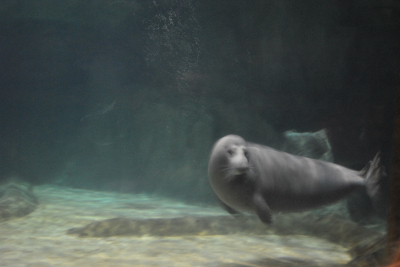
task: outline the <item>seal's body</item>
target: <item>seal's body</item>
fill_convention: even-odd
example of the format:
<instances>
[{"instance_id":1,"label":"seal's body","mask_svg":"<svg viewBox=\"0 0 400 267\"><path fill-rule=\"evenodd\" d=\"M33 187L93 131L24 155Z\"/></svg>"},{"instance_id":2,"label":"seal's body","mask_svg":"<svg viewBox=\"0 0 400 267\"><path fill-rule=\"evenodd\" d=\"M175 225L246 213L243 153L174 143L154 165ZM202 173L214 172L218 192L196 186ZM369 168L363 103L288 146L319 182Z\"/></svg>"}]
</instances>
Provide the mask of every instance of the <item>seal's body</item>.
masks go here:
<instances>
[{"instance_id":1,"label":"seal's body","mask_svg":"<svg viewBox=\"0 0 400 267\"><path fill-rule=\"evenodd\" d=\"M335 202L346 196L358 188L366 188L368 193L372 198L377 193L378 182L384 174L383 168L379 165L380 161L379 154L361 171L356 171L331 163L293 155L264 146L247 142L239 136L229 135L222 138L216 142L211 153L208 169L209 179L215 192L223 203L232 211L246 211L255 212L263 222L268 223L272 221L271 211L299 211L314 208Z\"/></svg>"}]
</instances>

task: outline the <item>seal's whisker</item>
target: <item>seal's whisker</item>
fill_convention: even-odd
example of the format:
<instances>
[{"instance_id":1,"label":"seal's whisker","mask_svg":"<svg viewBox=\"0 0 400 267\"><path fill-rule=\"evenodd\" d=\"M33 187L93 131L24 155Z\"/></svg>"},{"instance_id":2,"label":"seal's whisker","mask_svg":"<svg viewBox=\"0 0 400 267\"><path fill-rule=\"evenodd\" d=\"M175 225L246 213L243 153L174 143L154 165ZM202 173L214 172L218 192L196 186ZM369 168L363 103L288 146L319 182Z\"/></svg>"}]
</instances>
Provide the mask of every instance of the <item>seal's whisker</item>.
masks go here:
<instances>
[{"instance_id":1,"label":"seal's whisker","mask_svg":"<svg viewBox=\"0 0 400 267\"><path fill-rule=\"evenodd\" d=\"M225 180L229 181L233 180L233 179L235 175L231 172L230 173L224 176Z\"/></svg>"},{"instance_id":2,"label":"seal's whisker","mask_svg":"<svg viewBox=\"0 0 400 267\"><path fill-rule=\"evenodd\" d=\"M255 179L257 176L257 174L252 166L250 166L249 171L247 173L249 178L251 179Z\"/></svg>"},{"instance_id":3,"label":"seal's whisker","mask_svg":"<svg viewBox=\"0 0 400 267\"><path fill-rule=\"evenodd\" d=\"M228 166L224 168L221 168L221 171L225 172L226 171L235 170L235 168L233 167Z\"/></svg>"}]
</instances>

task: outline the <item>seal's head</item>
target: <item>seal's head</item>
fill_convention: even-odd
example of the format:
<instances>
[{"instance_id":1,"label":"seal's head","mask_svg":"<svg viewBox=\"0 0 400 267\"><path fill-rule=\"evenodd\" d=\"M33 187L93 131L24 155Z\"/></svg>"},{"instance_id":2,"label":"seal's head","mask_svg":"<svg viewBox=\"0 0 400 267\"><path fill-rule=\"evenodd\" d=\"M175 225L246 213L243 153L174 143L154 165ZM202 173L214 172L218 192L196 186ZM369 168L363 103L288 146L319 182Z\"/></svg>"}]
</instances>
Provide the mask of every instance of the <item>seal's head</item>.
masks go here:
<instances>
[{"instance_id":1,"label":"seal's head","mask_svg":"<svg viewBox=\"0 0 400 267\"><path fill-rule=\"evenodd\" d=\"M240 211L253 211L252 197L252 193L254 190L254 180L255 174L250 164L250 155L247 142L239 136L233 135L229 135L222 138L216 142L211 153L208 168L209 180L214 191L222 202L232 209Z\"/></svg>"},{"instance_id":2,"label":"seal's head","mask_svg":"<svg viewBox=\"0 0 400 267\"><path fill-rule=\"evenodd\" d=\"M209 176L212 183L214 179L223 179L229 181L233 179L238 176L242 175L248 172L250 168L249 161L249 155L248 150L246 146L246 141L242 137L234 135L227 135L216 142L212 150L208 167Z\"/></svg>"}]
</instances>

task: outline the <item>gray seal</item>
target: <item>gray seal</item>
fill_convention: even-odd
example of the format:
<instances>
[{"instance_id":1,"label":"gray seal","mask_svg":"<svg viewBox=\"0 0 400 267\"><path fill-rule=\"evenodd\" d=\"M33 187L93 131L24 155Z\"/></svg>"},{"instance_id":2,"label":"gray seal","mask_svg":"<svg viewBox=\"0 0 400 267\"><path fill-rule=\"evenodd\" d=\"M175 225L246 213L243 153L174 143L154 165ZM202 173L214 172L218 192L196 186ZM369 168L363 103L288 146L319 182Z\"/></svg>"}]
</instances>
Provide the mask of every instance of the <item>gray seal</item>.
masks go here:
<instances>
[{"instance_id":1,"label":"gray seal","mask_svg":"<svg viewBox=\"0 0 400 267\"><path fill-rule=\"evenodd\" d=\"M379 191L379 185L382 178L385 174L384 169L380 164L380 153L360 171L352 170L332 163L289 154L269 147L245 141L242 137L235 135L228 135L218 140L213 147L208 164L208 173L211 186L225 207L231 213L242 212L255 212L263 223L272 223L272 212L289 211L300 211L314 208L333 203L345 197L358 188L365 188L372 199L377 198Z\"/></svg>"}]
</instances>

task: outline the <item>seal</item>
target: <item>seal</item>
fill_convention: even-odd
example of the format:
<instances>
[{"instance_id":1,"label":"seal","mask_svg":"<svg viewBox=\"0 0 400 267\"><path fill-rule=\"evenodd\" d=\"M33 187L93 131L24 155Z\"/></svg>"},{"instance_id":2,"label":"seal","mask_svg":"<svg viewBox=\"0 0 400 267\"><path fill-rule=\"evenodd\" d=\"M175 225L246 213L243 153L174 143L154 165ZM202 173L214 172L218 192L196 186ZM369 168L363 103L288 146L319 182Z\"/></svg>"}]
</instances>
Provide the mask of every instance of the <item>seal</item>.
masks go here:
<instances>
[{"instance_id":1,"label":"seal","mask_svg":"<svg viewBox=\"0 0 400 267\"><path fill-rule=\"evenodd\" d=\"M384 169L380 164L380 152L360 171L352 170L333 163L292 155L288 153L276 150L269 147L245 141L242 137L235 135L227 135L216 142L211 152L208 167L209 180L213 189L229 213L246 212L255 212L261 221L265 223L272 223L272 212L288 211L300 211L315 208L333 203L345 197L358 188L365 188L372 200L378 198L381 178L386 175Z\"/></svg>"}]
</instances>

